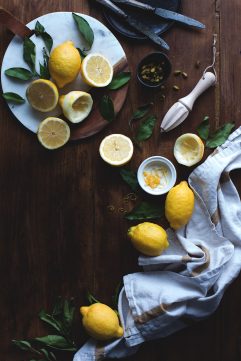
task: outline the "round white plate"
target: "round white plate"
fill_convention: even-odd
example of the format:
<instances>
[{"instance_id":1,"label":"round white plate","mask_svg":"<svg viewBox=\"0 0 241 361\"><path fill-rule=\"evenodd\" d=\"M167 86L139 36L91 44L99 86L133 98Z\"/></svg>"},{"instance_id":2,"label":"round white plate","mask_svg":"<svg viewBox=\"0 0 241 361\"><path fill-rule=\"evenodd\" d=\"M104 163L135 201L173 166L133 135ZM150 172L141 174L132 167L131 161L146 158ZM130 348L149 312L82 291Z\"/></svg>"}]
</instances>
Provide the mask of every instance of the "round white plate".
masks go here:
<instances>
[{"instance_id":1,"label":"round white plate","mask_svg":"<svg viewBox=\"0 0 241 361\"><path fill-rule=\"evenodd\" d=\"M57 12L44 15L34 20L27 24L30 29L34 29L37 20L45 27L45 31L49 33L53 39L53 48L62 43L68 40L72 40L77 48L84 48L85 44L83 38L79 32L71 12ZM6 69L14 67L21 67L29 69L23 58L23 41L20 37L15 36L9 45L5 53L2 64L1 73L2 92L14 92L26 99L26 89L31 81L23 81L8 77L4 72ZM122 47L119 42L111 32L100 22L94 18L83 14L78 14L87 20L93 30L95 37L94 42L90 51L94 53L98 52L106 56L110 61L113 66L126 56ZM62 113L58 106L54 111L47 113L42 113L33 109L26 100L25 104L17 105L8 102L9 108L18 120L27 128L36 134L40 122L48 116L57 116ZM44 44L42 39L34 35L30 37L36 46L36 69L39 73L39 62L43 63L42 51ZM60 93L65 94L72 90L88 90L88 86L82 82L80 75L74 82L61 89Z\"/></svg>"}]
</instances>

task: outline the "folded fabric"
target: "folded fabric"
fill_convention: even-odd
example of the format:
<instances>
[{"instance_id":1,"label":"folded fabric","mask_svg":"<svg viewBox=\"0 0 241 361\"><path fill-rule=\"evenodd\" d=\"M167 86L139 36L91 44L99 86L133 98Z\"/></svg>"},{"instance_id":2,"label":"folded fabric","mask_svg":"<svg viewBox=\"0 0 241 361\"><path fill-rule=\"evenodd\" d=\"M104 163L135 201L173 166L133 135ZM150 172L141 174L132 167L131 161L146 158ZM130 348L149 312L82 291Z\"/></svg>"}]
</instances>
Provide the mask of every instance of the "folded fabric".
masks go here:
<instances>
[{"instance_id":1,"label":"folded fabric","mask_svg":"<svg viewBox=\"0 0 241 361\"><path fill-rule=\"evenodd\" d=\"M189 178L189 184L195 195L195 208L191 219L187 225L175 233L172 229L167 229L170 246L163 254L157 257L139 257L139 263L143 268L143 272L126 275L124 279L124 286L120 294L118 307L121 323L124 329L124 336L120 339L105 344L90 340L75 354L74 361L99 361L104 358L122 358L136 352L140 344L146 341L167 336L187 326L191 322L208 316L217 309L226 288L239 274L241 267L241 205L239 195L229 175L230 171L241 168L241 127L230 135L227 141L210 155L207 160L193 171Z\"/></svg>"}]
</instances>

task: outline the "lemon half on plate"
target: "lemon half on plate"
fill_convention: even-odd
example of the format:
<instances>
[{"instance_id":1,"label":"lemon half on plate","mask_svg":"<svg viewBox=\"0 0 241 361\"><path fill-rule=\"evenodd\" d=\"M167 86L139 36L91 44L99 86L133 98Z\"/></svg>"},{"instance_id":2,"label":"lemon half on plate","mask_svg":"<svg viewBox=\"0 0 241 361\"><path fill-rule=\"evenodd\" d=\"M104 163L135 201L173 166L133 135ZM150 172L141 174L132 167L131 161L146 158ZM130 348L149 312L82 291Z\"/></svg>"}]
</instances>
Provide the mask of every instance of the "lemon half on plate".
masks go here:
<instances>
[{"instance_id":1,"label":"lemon half on plate","mask_svg":"<svg viewBox=\"0 0 241 361\"><path fill-rule=\"evenodd\" d=\"M122 134L111 134L103 139L100 145L99 149L100 155L104 161L111 165L116 166L120 166L125 164L129 162L132 157L134 148L131 139L126 136Z\"/></svg>"},{"instance_id":2,"label":"lemon half on plate","mask_svg":"<svg viewBox=\"0 0 241 361\"><path fill-rule=\"evenodd\" d=\"M182 164L186 166L192 166L199 162L202 158L204 153L204 145L200 137L195 134L191 133L187 133L177 138L177 139L174 146L174 155L178 163Z\"/></svg>"},{"instance_id":3,"label":"lemon half on plate","mask_svg":"<svg viewBox=\"0 0 241 361\"><path fill-rule=\"evenodd\" d=\"M105 87L111 83L113 76L113 67L110 62L106 57L101 54L96 53L92 53L92 54L87 55L83 60L81 68L81 73L84 81L88 84L93 87Z\"/></svg>"},{"instance_id":4,"label":"lemon half on plate","mask_svg":"<svg viewBox=\"0 0 241 361\"><path fill-rule=\"evenodd\" d=\"M51 150L59 148L66 144L70 137L70 129L67 123L63 120L59 118L53 117L48 117L40 123L37 134L38 138L38 139L42 145L46 148Z\"/></svg>"},{"instance_id":5,"label":"lemon half on plate","mask_svg":"<svg viewBox=\"0 0 241 361\"><path fill-rule=\"evenodd\" d=\"M39 80L34 80L28 87L26 91L26 94L28 101L33 108L39 111L44 112L48 112L52 110L56 107L58 102L59 96L58 90L55 84L49 80L43 79L37 79Z\"/></svg>"}]
</instances>

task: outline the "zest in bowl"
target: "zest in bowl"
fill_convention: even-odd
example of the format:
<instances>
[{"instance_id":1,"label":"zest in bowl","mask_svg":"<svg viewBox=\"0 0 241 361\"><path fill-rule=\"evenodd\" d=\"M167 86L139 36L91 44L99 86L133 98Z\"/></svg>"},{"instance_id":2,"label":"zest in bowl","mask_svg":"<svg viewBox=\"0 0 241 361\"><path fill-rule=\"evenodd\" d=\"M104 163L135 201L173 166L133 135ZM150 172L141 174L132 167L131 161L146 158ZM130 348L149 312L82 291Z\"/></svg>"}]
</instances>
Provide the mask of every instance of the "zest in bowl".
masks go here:
<instances>
[{"instance_id":1,"label":"zest in bowl","mask_svg":"<svg viewBox=\"0 0 241 361\"><path fill-rule=\"evenodd\" d=\"M137 177L139 184L143 190L150 194L155 195L161 195L166 193L175 185L176 181L176 170L174 166L171 161L164 157L160 156L152 156L152 157L145 159L138 168Z\"/></svg>"},{"instance_id":2,"label":"zest in bowl","mask_svg":"<svg viewBox=\"0 0 241 361\"><path fill-rule=\"evenodd\" d=\"M166 81L169 76L171 72L171 64L169 59L164 53L160 52L155 52L149 54L142 59L137 68L137 77L140 83L145 87L150 88L157 89Z\"/></svg>"}]
</instances>

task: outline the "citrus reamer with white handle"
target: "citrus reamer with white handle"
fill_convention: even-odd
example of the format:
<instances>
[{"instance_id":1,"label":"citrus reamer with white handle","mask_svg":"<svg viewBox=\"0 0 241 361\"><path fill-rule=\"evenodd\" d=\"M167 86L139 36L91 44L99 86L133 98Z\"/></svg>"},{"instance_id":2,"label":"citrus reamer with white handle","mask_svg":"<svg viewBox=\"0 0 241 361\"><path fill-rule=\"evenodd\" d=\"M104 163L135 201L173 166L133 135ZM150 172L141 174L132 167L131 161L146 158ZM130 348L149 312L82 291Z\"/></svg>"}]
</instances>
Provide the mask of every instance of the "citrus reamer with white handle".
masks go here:
<instances>
[{"instance_id":1,"label":"citrus reamer with white handle","mask_svg":"<svg viewBox=\"0 0 241 361\"><path fill-rule=\"evenodd\" d=\"M199 96L206 90L211 86L215 84L216 80L215 75L211 72L205 72L193 90L187 96L180 99L172 106L166 114L162 121L160 128L162 132L167 132L173 129L182 123L186 119L193 107L194 103Z\"/></svg>"}]
</instances>

